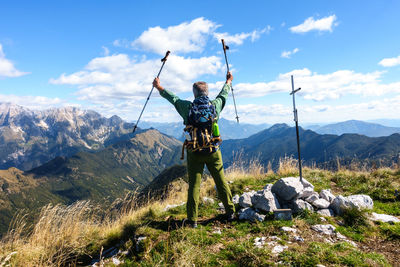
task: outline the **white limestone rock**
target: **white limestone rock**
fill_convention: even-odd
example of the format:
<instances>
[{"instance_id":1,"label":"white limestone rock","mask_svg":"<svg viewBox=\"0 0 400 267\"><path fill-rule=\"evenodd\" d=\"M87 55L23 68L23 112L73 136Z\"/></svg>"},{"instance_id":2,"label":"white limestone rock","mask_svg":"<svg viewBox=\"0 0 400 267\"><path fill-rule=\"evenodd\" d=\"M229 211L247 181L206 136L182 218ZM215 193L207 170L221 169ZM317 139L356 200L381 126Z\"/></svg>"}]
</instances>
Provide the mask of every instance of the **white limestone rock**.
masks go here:
<instances>
[{"instance_id":1,"label":"white limestone rock","mask_svg":"<svg viewBox=\"0 0 400 267\"><path fill-rule=\"evenodd\" d=\"M335 234L336 230L336 229L333 225L329 224L324 225L320 224L321 225L315 225L311 226L311 229L317 232L327 235L331 235Z\"/></svg>"},{"instance_id":2,"label":"white limestone rock","mask_svg":"<svg viewBox=\"0 0 400 267\"><path fill-rule=\"evenodd\" d=\"M372 209L373 207L373 200L367 195L353 195L346 197L339 195L334 199L330 205L330 207L335 213L339 215L343 213L343 210L347 208L351 208L355 207L359 209Z\"/></svg>"},{"instance_id":3,"label":"white limestone rock","mask_svg":"<svg viewBox=\"0 0 400 267\"><path fill-rule=\"evenodd\" d=\"M318 214L329 217L333 217L335 214L333 210L329 208L325 208L327 209L321 209L317 211ZM322 217L325 221L326 221L326 219Z\"/></svg>"},{"instance_id":4,"label":"white limestone rock","mask_svg":"<svg viewBox=\"0 0 400 267\"><path fill-rule=\"evenodd\" d=\"M388 223L399 223L400 221L400 219L394 216L385 214L380 214L373 212L372 212L370 217L369 218L370 220L375 221L383 222Z\"/></svg>"},{"instance_id":5,"label":"white limestone rock","mask_svg":"<svg viewBox=\"0 0 400 267\"><path fill-rule=\"evenodd\" d=\"M347 199L350 203L351 206L356 207L359 209L372 209L373 207L373 201L371 197L367 195L364 195L361 194L357 195L352 195L347 197Z\"/></svg>"},{"instance_id":6,"label":"white limestone rock","mask_svg":"<svg viewBox=\"0 0 400 267\"><path fill-rule=\"evenodd\" d=\"M341 195L339 195L331 202L330 207L335 213L335 214L339 215L343 213L342 212L344 208L348 208L350 207L350 203L349 202L346 198Z\"/></svg>"},{"instance_id":7,"label":"white limestone rock","mask_svg":"<svg viewBox=\"0 0 400 267\"><path fill-rule=\"evenodd\" d=\"M277 181L272 187L272 192L276 194L278 198L284 201L290 201L296 199L305 189L309 190L309 188L315 189L314 188L314 186L305 179L303 177L302 182L301 182L299 177L285 177L287 178L282 178Z\"/></svg>"},{"instance_id":8,"label":"white limestone rock","mask_svg":"<svg viewBox=\"0 0 400 267\"><path fill-rule=\"evenodd\" d=\"M330 202L327 201L327 200L320 198L322 199L318 199L312 202L312 205L319 209L326 209L330 206Z\"/></svg>"},{"instance_id":9,"label":"white limestone rock","mask_svg":"<svg viewBox=\"0 0 400 267\"><path fill-rule=\"evenodd\" d=\"M233 204L236 204L234 205L239 204L239 202L240 196L237 194L233 196L232 200Z\"/></svg>"},{"instance_id":10,"label":"white limestone rock","mask_svg":"<svg viewBox=\"0 0 400 267\"><path fill-rule=\"evenodd\" d=\"M305 201L311 204L319 199L319 197L318 193L314 192L316 193L314 193L305 199Z\"/></svg>"},{"instance_id":11,"label":"white limestone rock","mask_svg":"<svg viewBox=\"0 0 400 267\"><path fill-rule=\"evenodd\" d=\"M301 212L303 210L307 210L314 211L314 207L313 209L312 205L305 201L300 199L296 199L292 204L292 210L296 213Z\"/></svg>"},{"instance_id":12,"label":"white limestone rock","mask_svg":"<svg viewBox=\"0 0 400 267\"><path fill-rule=\"evenodd\" d=\"M288 246L278 245L276 246L270 251L274 254L279 254L281 253L288 248Z\"/></svg>"},{"instance_id":13,"label":"white limestone rock","mask_svg":"<svg viewBox=\"0 0 400 267\"><path fill-rule=\"evenodd\" d=\"M297 198L304 199L305 199L316 193L313 188L309 187L306 187L297 197Z\"/></svg>"},{"instance_id":14,"label":"white limestone rock","mask_svg":"<svg viewBox=\"0 0 400 267\"><path fill-rule=\"evenodd\" d=\"M202 199L203 203L208 204L214 204L214 200L211 198L207 197L203 197Z\"/></svg>"},{"instance_id":15,"label":"white limestone rock","mask_svg":"<svg viewBox=\"0 0 400 267\"><path fill-rule=\"evenodd\" d=\"M251 192L246 192L241 195L239 199L239 204L242 208L251 207L252 205L252 196L257 192L253 191L249 191Z\"/></svg>"},{"instance_id":16,"label":"white limestone rock","mask_svg":"<svg viewBox=\"0 0 400 267\"><path fill-rule=\"evenodd\" d=\"M280 205L275 195L269 190L262 190L253 195L251 199L253 207L262 211L267 212L272 212L277 209L280 209Z\"/></svg>"},{"instance_id":17,"label":"white limestone rock","mask_svg":"<svg viewBox=\"0 0 400 267\"><path fill-rule=\"evenodd\" d=\"M245 208L244 208L239 211L239 219L242 220L246 220L254 222L256 221L260 221L260 222L264 221L265 217L265 215L262 215L256 212L256 211L249 207Z\"/></svg>"},{"instance_id":18,"label":"white limestone rock","mask_svg":"<svg viewBox=\"0 0 400 267\"><path fill-rule=\"evenodd\" d=\"M330 189L324 189L323 191L322 189L319 195L320 198L324 199L329 202L331 203L335 198L336 197L332 194Z\"/></svg>"},{"instance_id":19,"label":"white limestone rock","mask_svg":"<svg viewBox=\"0 0 400 267\"><path fill-rule=\"evenodd\" d=\"M288 227L284 226L280 228L280 230L285 232L296 233L297 231L298 230L290 227Z\"/></svg>"}]
</instances>

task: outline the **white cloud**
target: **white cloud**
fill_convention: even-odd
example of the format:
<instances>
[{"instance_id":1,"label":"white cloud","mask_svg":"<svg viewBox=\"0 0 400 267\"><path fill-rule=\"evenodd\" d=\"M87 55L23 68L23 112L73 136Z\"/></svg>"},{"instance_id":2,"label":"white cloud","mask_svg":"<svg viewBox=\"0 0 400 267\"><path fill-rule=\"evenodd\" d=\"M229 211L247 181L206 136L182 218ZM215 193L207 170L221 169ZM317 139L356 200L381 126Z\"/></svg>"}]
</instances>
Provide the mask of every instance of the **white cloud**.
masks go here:
<instances>
[{"instance_id":1,"label":"white cloud","mask_svg":"<svg viewBox=\"0 0 400 267\"><path fill-rule=\"evenodd\" d=\"M381 60L378 64L385 67L391 67L395 66L400 65L400 54L398 57L390 58L385 58Z\"/></svg>"},{"instance_id":2,"label":"white cloud","mask_svg":"<svg viewBox=\"0 0 400 267\"><path fill-rule=\"evenodd\" d=\"M30 73L20 71L16 69L12 61L11 61L6 58L4 53L3 50L2 44L0 44L0 78L3 77L19 77Z\"/></svg>"},{"instance_id":3,"label":"white cloud","mask_svg":"<svg viewBox=\"0 0 400 267\"><path fill-rule=\"evenodd\" d=\"M47 109L51 107L56 107L70 105L74 105L70 103L67 103L66 101L59 98L51 98L43 96L24 96L10 95L6 95L0 94L0 104L1 102L8 103L12 103L29 108L30 109L36 110L40 110Z\"/></svg>"},{"instance_id":4,"label":"white cloud","mask_svg":"<svg viewBox=\"0 0 400 267\"><path fill-rule=\"evenodd\" d=\"M358 73L351 70L339 70L332 73L324 74L319 74L308 69L304 68L279 75L275 81L268 82L248 83L239 83L234 85L237 96L248 97L258 97L273 93L283 93L290 92L291 88L291 83L290 76L293 75L296 87L303 87L299 94L306 99L317 101L329 99L337 99L346 95L381 96L390 93L396 93L400 92L400 82L385 84L380 81L381 77L384 72Z\"/></svg>"},{"instance_id":5,"label":"white cloud","mask_svg":"<svg viewBox=\"0 0 400 267\"><path fill-rule=\"evenodd\" d=\"M261 30L255 30L251 32L245 33L244 32L232 35L228 33L221 33L215 32L213 37L219 41L224 38L225 43L228 45L233 44L238 45L242 45L244 41L245 40L249 38L252 42L253 42L260 38L262 34L267 33L267 34L272 30L271 26L268 25L267 27Z\"/></svg>"},{"instance_id":6,"label":"white cloud","mask_svg":"<svg viewBox=\"0 0 400 267\"><path fill-rule=\"evenodd\" d=\"M53 84L62 84L77 85L79 89L77 93L80 100L87 100L96 103L110 103L116 100L122 100L126 101L146 96L150 90L152 81L156 75L161 65L160 59L152 60L144 58L140 60L131 59L125 54L117 54L112 56L100 57L91 60L83 70L68 75L64 73L59 78L49 80ZM209 74L212 75L222 72L223 66L220 58L215 56L196 58L186 58L171 54L160 77L163 87L172 88L174 92L190 92L193 80L203 75Z\"/></svg>"},{"instance_id":7,"label":"white cloud","mask_svg":"<svg viewBox=\"0 0 400 267\"><path fill-rule=\"evenodd\" d=\"M152 27L145 31L135 40L130 44L135 48L142 49L146 51L154 52L163 55L168 49L176 53L180 53L199 52L203 51L205 44L206 44L208 35L212 34L218 26L213 22L202 17L175 26L171 26L165 29L158 26Z\"/></svg>"},{"instance_id":8,"label":"white cloud","mask_svg":"<svg viewBox=\"0 0 400 267\"><path fill-rule=\"evenodd\" d=\"M289 58L293 55L297 53L299 50L298 48L295 48L291 51L284 51L281 53L281 57L284 58Z\"/></svg>"},{"instance_id":9,"label":"white cloud","mask_svg":"<svg viewBox=\"0 0 400 267\"><path fill-rule=\"evenodd\" d=\"M102 47L103 51L103 55L105 56L109 56L110 52L110 51L107 47L103 46Z\"/></svg>"},{"instance_id":10,"label":"white cloud","mask_svg":"<svg viewBox=\"0 0 400 267\"><path fill-rule=\"evenodd\" d=\"M117 47L129 48L130 46L130 42L126 39L117 39L119 40L114 40L113 43L114 46Z\"/></svg>"},{"instance_id":11,"label":"white cloud","mask_svg":"<svg viewBox=\"0 0 400 267\"><path fill-rule=\"evenodd\" d=\"M335 22L337 19L336 15L330 15L332 16L322 18L320 19L314 20L313 16L308 18L301 24L296 26L290 27L290 31L294 33L305 33L313 30L322 32L323 31L327 31L332 32L333 27L338 25Z\"/></svg>"}]
</instances>

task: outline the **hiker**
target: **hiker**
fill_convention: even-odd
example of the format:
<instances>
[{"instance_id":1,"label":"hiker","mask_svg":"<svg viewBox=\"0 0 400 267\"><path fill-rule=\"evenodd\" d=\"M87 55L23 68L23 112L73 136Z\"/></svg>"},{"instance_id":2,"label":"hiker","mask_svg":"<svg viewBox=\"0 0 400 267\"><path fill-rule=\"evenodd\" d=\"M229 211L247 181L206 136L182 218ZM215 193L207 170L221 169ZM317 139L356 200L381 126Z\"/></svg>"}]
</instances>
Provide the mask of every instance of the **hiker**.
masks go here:
<instances>
[{"instance_id":1,"label":"hiker","mask_svg":"<svg viewBox=\"0 0 400 267\"><path fill-rule=\"evenodd\" d=\"M159 90L160 95L174 105L177 111L183 119L186 126L185 130L189 133L190 137L186 140L182 149L182 154L186 146L187 156L187 164L189 180L188 198L187 205L187 217L186 222L189 226L197 228L198 205L199 201L200 185L204 168L204 165L206 165L216 185L218 196L222 202L225 208L227 221L233 221L235 218L235 208L232 199L232 194L228 185L224 177L224 173L222 157L219 147L221 140L219 136L219 130L214 128L220 113L224 107L226 102L233 78L232 74L228 72L225 84L215 100L210 101L208 97L208 83L200 81L193 84L193 92L195 99L193 103L186 100L182 100L174 94L161 86L159 78L155 78L152 85Z\"/></svg>"}]
</instances>

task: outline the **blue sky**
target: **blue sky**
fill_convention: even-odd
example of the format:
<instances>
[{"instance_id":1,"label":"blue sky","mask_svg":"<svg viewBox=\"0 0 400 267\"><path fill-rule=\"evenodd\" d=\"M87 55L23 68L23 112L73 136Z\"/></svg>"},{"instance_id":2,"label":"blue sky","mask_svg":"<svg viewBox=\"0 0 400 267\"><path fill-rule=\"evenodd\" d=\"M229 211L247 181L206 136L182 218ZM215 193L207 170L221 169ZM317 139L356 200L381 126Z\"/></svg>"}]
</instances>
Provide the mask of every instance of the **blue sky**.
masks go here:
<instances>
[{"instance_id":1,"label":"blue sky","mask_svg":"<svg viewBox=\"0 0 400 267\"><path fill-rule=\"evenodd\" d=\"M0 102L11 102L34 109L73 105L86 109L93 109L106 116L117 115L129 121L135 121L152 86L151 82L160 67L159 59L170 49L172 53L161 75L161 84L185 99L192 99L191 84L199 79L209 82L211 98L215 96L223 84L226 68L219 39L224 38L229 46L228 57L234 76L234 85L240 121L254 123L292 122L290 75L294 75L296 87L303 87L297 99L300 121L309 123L332 122L354 119L369 120L383 118L400 119L400 38L399 1L191 1L6 1L0 4ZM171 106L154 92L143 119L163 122L181 120ZM222 116L234 120L231 95Z\"/></svg>"}]
</instances>

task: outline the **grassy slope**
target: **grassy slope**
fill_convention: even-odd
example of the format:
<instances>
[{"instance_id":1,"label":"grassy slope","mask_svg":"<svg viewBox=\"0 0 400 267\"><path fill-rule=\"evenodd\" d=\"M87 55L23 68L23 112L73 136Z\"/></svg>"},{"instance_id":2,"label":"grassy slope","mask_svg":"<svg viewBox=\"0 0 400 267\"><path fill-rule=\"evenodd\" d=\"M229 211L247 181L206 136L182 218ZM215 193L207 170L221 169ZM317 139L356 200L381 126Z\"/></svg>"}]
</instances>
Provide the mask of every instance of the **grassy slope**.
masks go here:
<instances>
[{"instance_id":1,"label":"grassy slope","mask_svg":"<svg viewBox=\"0 0 400 267\"><path fill-rule=\"evenodd\" d=\"M18 210L30 211L29 221L31 222L43 206L50 204L71 204L76 201L89 199L94 202L103 204L103 208L107 208L116 198L123 197L128 190L132 191L147 185L165 168L180 162L179 158L181 149L181 142L163 135L155 130L150 130L138 134L129 141L122 141L96 153L81 152L69 158L59 157L43 165L28 172L24 172L14 168L7 170L0 170L0 214L0 236L7 231L9 223Z\"/></svg>"},{"instance_id":2,"label":"grassy slope","mask_svg":"<svg viewBox=\"0 0 400 267\"><path fill-rule=\"evenodd\" d=\"M163 202L151 202L140 210L126 211L113 221L97 221L89 211L94 210L86 203L66 208L61 207L49 208L42 213L42 224L37 225L33 234L25 238L17 234L10 235L4 239L0 252L3 258L13 251L19 252L10 258L13 264L23 266L28 260L38 265L59 264L69 261L73 264L90 259L86 254L97 258L102 248L106 249L116 245L122 250L126 250L130 253L125 256L118 256L125 261L124 266L259 266L273 265L278 262L295 266L314 266L319 263L329 266L390 266L400 262L398 250L400 243L400 224L375 224L365 219L365 212L348 211L344 217L327 218L328 222L336 226L339 232L356 242L357 248L346 242L326 243L325 237L318 235L310 229L311 225L324 222L316 214L302 213L289 222L274 221L270 219L260 223L254 223L238 221L228 224L218 220L217 204L200 203L199 211L201 224L198 229L180 228L178 222L185 217L185 206L180 206L164 212L163 207L167 204L179 203L186 198L187 185L182 179L174 182L168 198ZM346 195L360 193L370 194L375 200L374 211L400 216L400 204L394 192L400 187L400 170L382 169L371 172L359 172L342 170L337 172L331 172L315 169L305 169L305 177L315 185L317 191L330 187L334 193ZM250 171L237 168L228 172L227 179L232 181L231 188L234 193L241 193L245 190L259 190L267 183L272 183L281 177L296 175L295 167L282 165L278 173L265 173L255 163ZM280 237L278 243L290 247L279 255L272 254L270 245L258 248L253 245L254 238L263 236L267 237L267 241L271 241L271 235ZM304 239L304 243L294 242L290 235L279 230L281 226L295 227ZM211 179L206 179L201 186L201 196L217 197ZM134 239L139 236L147 236L145 240L138 245ZM105 264L112 265L110 259L104 259ZM48 236L46 242L42 240L44 236ZM62 220L57 215L63 213ZM221 234L215 232L220 229ZM57 227L54 221L59 222Z\"/></svg>"}]
</instances>

